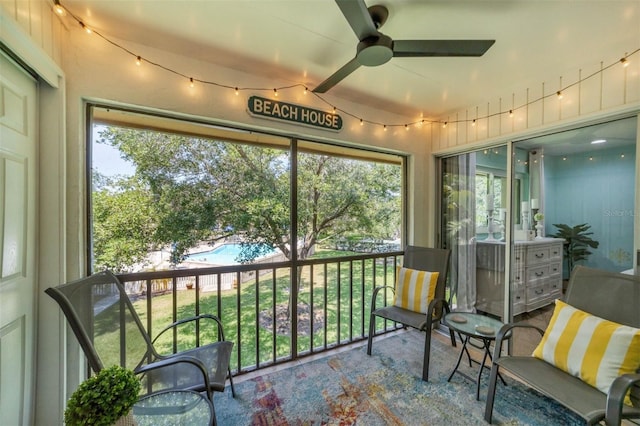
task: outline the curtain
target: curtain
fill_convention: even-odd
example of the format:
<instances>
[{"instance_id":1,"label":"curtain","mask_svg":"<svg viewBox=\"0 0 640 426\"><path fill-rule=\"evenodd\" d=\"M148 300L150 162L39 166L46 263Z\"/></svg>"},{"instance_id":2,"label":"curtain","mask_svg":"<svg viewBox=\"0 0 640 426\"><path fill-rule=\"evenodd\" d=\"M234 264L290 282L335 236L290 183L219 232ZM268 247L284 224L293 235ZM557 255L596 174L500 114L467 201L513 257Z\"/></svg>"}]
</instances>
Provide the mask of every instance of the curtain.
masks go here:
<instances>
[{"instance_id":1,"label":"curtain","mask_svg":"<svg viewBox=\"0 0 640 426\"><path fill-rule=\"evenodd\" d=\"M475 205L476 153L468 153L461 155L443 159L443 173L442 208L444 217L443 226L445 247L451 249L450 282L449 302L457 311L475 312L476 292L476 240Z\"/></svg>"}]
</instances>

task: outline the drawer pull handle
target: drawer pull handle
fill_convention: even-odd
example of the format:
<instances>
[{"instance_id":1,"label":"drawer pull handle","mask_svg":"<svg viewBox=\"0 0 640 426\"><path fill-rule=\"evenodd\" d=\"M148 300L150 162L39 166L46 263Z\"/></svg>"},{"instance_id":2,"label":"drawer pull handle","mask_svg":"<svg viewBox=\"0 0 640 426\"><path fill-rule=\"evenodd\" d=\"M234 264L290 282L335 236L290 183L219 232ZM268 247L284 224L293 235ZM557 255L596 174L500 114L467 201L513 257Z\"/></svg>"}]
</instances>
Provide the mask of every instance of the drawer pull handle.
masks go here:
<instances>
[{"instance_id":1,"label":"drawer pull handle","mask_svg":"<svg viewBox=\"0 0 640 426\"><path fill-rule=\"evenodd\" d=\"M540 277L544 275L544 272L542 271L538 272L535 272L535 275L538 277Z\"/></svg>"},{"instance_id":2,"label":"drawer pull handle","mask_svg":"<svg viewBox=\"0 0 640 426\"><path fill-rule=\"evenodd\" d=\"M536 258L540 259L544 257L544 253L536 253L535 256Z\"/></svg>"},{"instance_id":3,"label":"drawer pull handle","mask_svg":"<svg viewBox=\"0 0 640 426\"><path fill-rule=\"evenodd\" d=\"M543 289L542 289L535 290L535 293L538 294L538 295L543 293L544 291Z\"/></svg>"}]
</instances>

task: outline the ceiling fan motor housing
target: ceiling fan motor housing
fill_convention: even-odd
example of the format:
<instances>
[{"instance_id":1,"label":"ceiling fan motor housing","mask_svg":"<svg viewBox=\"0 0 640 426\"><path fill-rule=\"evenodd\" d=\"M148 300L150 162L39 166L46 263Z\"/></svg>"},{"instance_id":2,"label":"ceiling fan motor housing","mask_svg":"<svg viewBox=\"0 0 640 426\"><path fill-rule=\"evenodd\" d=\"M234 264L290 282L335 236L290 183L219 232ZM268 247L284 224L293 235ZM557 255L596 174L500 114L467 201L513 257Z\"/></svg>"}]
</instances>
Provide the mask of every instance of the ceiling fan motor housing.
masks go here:
<instances>
[{"instance_id":1,"label":"ceiling fan motor housing","mask_svg":"<svg viewBox=\"0 0 640 426\"><path fill-rule=\"evenodd\" d=\"M379 66L389 61L393 56L393 41L390 37L378 32L378 36L374 36L366 38L358 43L357 50L357 59L360 64L366 66Z\"/></svg>"}]
</instances>

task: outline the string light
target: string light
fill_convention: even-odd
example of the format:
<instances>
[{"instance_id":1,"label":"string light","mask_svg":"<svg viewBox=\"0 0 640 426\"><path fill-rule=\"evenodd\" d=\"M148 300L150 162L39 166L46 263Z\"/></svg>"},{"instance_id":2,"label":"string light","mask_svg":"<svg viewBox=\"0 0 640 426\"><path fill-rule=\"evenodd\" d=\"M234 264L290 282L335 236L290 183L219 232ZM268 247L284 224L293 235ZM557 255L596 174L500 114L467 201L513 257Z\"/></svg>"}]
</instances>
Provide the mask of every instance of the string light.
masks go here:
<instances>
[{"instance_id":1,"label":"string light","mask_svg":"<svg viewBox=\"0 0 640 426\"><path fill-rule=\"evenodd\" d=\"M410 130L409 129L409 128L408 124L404 124L406 125L404 126L406 131Z\"/></svg>"},{"instance_id":2,"label":"string light","mask_svg":"<svg viewBox=\"0 0 640 426\"><path fill-rule=\"evenodd\" d=\"M364 123L363 119L360 119L360 126L363 126L364 124Z\"/></svg>"},{"instance_id":3,"label":"string light","mask_svg":"<svg viewBox=\"0 0 640 426\"><path fill-rule=\"evenodd\" d=\"M239 91L238 87L235 87L235 95L237 96L239 95Z\"/></svg>"},{"instance_id":4,"label":"string light","mask_svg":"<svg viewBox=\"0 0 640 426\"><path fill-rule=\"evenodd\" d=\"M387 125L385 125L387 124L383 125L383 130L386 131L387 131Z\"/></svg>"},{"instance_id":5,"label":"string light","mask_svg":"<svg viewBox=\"0 0 640 426\"><path fill-rule=\"evenodd\" d=\"M336 114L337 110L335 106L333 106L333 114Z\"/></svg>"},{"instance_id":6,"label":"string light","mask_svg":"<svg viewBox=\"0 0 640 426\"><path fill-rule=\"evenodd\" d=\"M76 16L62 5L59 0L54 0L54 12L62 16L70 15L88 34L95 34L117 48L135 57L138 65L142 62L142 58L129 50L125 47L86 26L81 19ZM602 73L606 70L619 63L624 67L628 66L630 62L628 58L635 55L640 52L639 48L630 53L625 53L625 56L611 64L596 71L586 77L582 77L577 81L565 86L561 85L561 89L556 92L557 98L562 99L562 91L579 84L593 77ZM553 94L544 95L537 99L529 100L524 104L515 108L508 110L509 117L513 117L514 110L523 108L545 99ZM187 78L188 76L174 69L158 63L149 62L150 64L170 73ZM234 86L225 85L214 81L202 80L197 80L201 83L218 87L234 89ZM301 86L304 90L304 94L308 94L308 86L301 84L292 84L294 85L280 87L280 89L289 89ZM502 111L478 118L486 119L495 116L507 113L506 111ZM443 128L447 127L448 121L443 122L439 120L426 120L427 123L442 123ZM319 93L311 93L321 101L331 106ZM451 123L461 123L472 121L465 118L464 120L455 120ZM373 124L383 125L386 132L387 125L379 122L371 121L367 121ZM425 119L410 123L418 125L425 122ZM274 96L278 97L278 88L273 88ZM356 116L346 111L342 110L346 115L356 118ZM255 90L270 90L267 88L252 88ZM473 118L472 125L475 126L477 120ZM239 89L235 86L235 93L238 94ZM393 126L399 126L402 124L389 124ZM362 126L364 124L364 120L360 118Z\"/></svg>"},{"instance_id":7,"label":"string light","mask_svg":"<svg viewBox=\"0 0 640 426\"><path fill-rule=\"evenodd\" d=\"M444 122L442 127L445 128L446 128L448 123L446 121Z\"/></svg>"},{"instance_id":8,"label":"string light","mask_svg":"<svg viewBox=\"0 0 640 426\"><path fill-rule=\"evenodd\" d=\"M91 34L92 32L92 30L81 21L79 23L82 28L84 29L87 34Z\"/></svg>"},{"instance_id":9,"label":"string light","mask_svg":"<svg viewBox=\"0 0 640 426\"><path fill-rule=\"evenodd\" d=\"M64 8L59 2L59 0L54 0L54 9L57 14L61 16L65 16L66 14L66 12Z\"/></svg>"},{"instance_id":10,"label":"string light","mask_svg":"<svg viewBox=\"0 0 640 426\"><path fill-rule=\"evenodd\" d=\"M192 77L190 77L190 87L193 88L194 86L194 81Z\"/></svg>"}]
</instances>

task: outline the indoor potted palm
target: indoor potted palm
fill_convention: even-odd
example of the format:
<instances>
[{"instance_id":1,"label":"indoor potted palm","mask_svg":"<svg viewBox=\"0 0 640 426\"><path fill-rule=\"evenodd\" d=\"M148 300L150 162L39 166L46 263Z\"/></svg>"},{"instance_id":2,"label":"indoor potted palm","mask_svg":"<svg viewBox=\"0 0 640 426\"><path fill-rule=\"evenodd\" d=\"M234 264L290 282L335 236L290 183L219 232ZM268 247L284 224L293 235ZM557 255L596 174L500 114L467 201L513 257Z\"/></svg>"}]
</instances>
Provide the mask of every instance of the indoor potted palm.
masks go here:
<instances>
[{"instance_id":1,"label":"indoor potted palm","mask_svg":"<svg viewBox=\"0 0 640 426\"><path fill-rule=\"evenodd\" d=\"M567 271L570 275L576 263L587 259L592 253L588 248L598 249L599 242L594 240L590 237L594 233L587 231L592 227L585 223L571 227L565 224L554 224L558 231L553 237L564 239L564 257L567 261L568 270Z\"/></svg>"},{"instance_id":2,"label":"indoor potted palm","mask_svg":"<svg viewBox=\"0 0 640 426\"><path fill-rule=\"evenodd\" d=\"M95 375L84 381L72 395L68 402L64 415L66 425L74 426L85 425L107 426L112 425L134 425L133 419L130 412L137 400L141 385L134 372L128 369L116 365L103 369Z\"/></svg>"}]
</instances>

